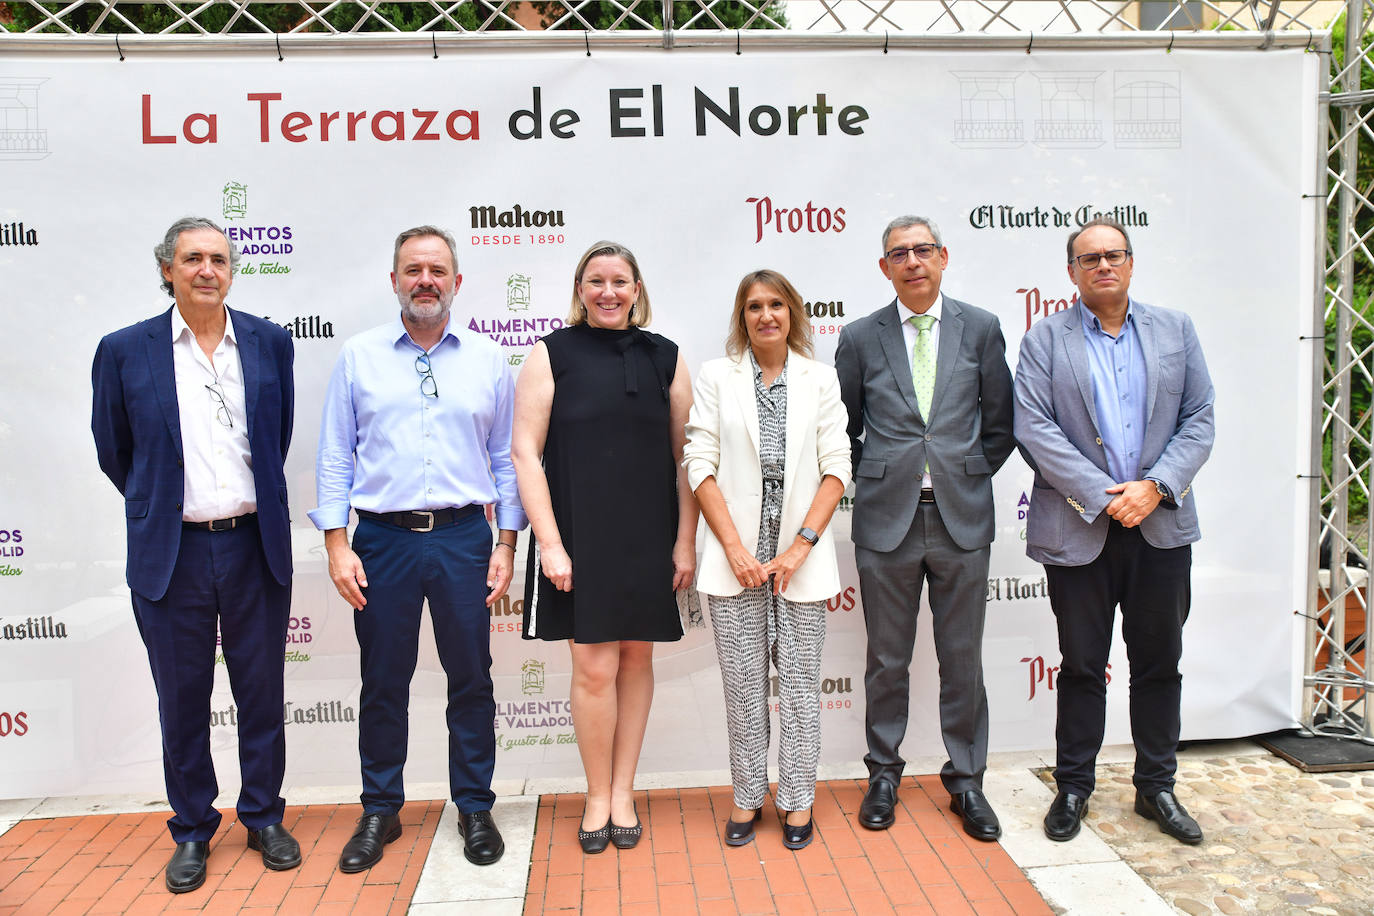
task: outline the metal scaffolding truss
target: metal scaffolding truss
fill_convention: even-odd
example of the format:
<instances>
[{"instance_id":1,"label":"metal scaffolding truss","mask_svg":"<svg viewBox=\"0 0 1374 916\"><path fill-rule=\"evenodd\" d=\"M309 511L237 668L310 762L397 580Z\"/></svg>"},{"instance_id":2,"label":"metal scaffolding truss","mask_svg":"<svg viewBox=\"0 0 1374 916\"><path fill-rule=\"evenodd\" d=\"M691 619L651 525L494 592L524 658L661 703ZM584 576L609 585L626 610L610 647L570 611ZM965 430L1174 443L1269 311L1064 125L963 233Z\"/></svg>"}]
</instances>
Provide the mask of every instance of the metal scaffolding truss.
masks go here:
<instances>
[{"instance_id":1,"label":"metal scaffolding truss","mask_svg":"<svg viewBox=\"0 0 1374 916\"><path fill-rule=\"evenodd\" d=\"M886 45L901 47L1067 47L1293 45L1304 33L1308 48L1327 56L1329 79L1319 113L1327 155L1318 180L1315 309L1325 329L1323 359L1313 368L1314 410L1309 466L1295 472L1312 490L1306 606L1295 610L1306 617L1301 721L1305 732L1374 741L1374 700L1366 647L1372 625L1367 573L1374 530L1369 509L1374 480L1371 444L1374 440L1374 179L1374 0L791 0L277 0L0 0L0 46L15 50L179 50L209 46L224 50L398 47L419 41L440 46L553 48L575 43L672 47L729 42L817 48Z\"/></svg>"}]
</instances>

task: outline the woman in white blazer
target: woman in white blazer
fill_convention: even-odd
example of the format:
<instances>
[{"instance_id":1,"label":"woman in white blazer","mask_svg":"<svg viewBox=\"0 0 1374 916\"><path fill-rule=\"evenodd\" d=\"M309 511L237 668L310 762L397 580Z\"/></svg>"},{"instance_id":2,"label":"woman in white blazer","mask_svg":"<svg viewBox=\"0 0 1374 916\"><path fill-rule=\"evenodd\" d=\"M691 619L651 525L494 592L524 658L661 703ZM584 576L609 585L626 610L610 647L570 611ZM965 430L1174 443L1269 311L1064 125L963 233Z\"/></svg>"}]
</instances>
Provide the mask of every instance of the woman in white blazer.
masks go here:
<instances>
[{"instance_id":1,"label":"woman in white blazer","mask_svg":"<svg viewBox=\"0 0 1374 916\"><path fill-rule=\"evenodd\" d=\"M683 462L708 527L697 584L708 600L725 695L735 809L725 825L725 842L738 846L750 842L767 793L769 659L777 670L780 729L777 810L784 812L783 839L788 848L801 849L813 838L811 813L819 754L819 680L827 601L841 590L829 521L851 477L850 444L835 370L810 359L813 333L800 296L785 276L762 269L745 276L738 288L726 343L727 357L705 363L697 377Z\"/></svg>"}]
</instances>

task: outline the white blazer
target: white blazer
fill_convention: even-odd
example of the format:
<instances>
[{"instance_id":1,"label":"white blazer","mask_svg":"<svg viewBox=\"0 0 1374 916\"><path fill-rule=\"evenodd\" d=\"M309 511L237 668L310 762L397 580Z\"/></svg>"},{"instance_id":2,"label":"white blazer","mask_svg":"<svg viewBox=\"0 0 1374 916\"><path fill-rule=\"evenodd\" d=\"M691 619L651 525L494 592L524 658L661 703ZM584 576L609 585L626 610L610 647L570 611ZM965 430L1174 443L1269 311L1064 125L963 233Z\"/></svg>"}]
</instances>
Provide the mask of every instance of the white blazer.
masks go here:
<instances>
[{"instance_id":1,"label":"white blazer","mask_svg":"<svg viewBox=\"0 0 1374 916\"><path fill-rule=\"evenodd\" d=\"M759 427L752 366L747 354L742 359L722 358L706 362L696 377L683 463L694 492L707 477L715 477L744 548L753 555L757 548L762 498L762 472L759 457ZM837 477L847 489L851 479L850 444L846 430L847 419L835 369L791 352L787 365L787 409L783 499L778 552L788 549L801 526L825 475ZM797 603L831 599L841 590L834 541L828 526L782 594ZM725 597L738 595L743 589L730 568L725 551L708 525L696 587L703 593Z\"/></svg>"}]
</instances>

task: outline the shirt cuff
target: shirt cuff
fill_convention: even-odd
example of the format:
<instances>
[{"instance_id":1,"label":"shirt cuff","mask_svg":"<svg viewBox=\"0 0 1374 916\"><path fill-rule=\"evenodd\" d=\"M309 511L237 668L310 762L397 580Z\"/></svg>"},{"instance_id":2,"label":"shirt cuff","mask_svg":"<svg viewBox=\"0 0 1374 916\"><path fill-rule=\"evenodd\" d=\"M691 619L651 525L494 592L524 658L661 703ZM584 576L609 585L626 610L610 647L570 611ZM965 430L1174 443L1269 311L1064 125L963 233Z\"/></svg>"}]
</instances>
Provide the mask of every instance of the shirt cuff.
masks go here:
<instances>
[{"instance_id":1,"label":"shirt cuff","mask_svg":"<svg viewBox=\"0 0 1374 916\"><path fill-rule=\"evenodd\" d=\"M528 518L521 508L502 506L498 505L495 510L495 516L498 529L518 531L524 530L528 525Z\"/></svg>"},{"instance_id":2,"label":"shirt cuff","mask_svg":"<svg viewBox=\"0 0 1374 916\"><path fill-rule=\"evenodd\" d=\"M349 505L345 504L341 507L333 506L321 507L308 511L308 516L318 529L322 531L347 527L349 520Z\"/></svg>"}]
</instances>

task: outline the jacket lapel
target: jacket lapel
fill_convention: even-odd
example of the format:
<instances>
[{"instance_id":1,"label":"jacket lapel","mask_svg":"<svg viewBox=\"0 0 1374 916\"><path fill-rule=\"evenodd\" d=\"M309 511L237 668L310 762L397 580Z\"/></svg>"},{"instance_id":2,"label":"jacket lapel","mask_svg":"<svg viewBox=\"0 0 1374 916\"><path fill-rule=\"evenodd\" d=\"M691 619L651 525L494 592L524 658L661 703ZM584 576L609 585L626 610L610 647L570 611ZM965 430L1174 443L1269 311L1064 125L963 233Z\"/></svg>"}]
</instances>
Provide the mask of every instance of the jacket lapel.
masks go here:
<instances>
[{"instance_id":1,"label":"jacket lapel","mask_svg":"<svg viewBox=\"0 0 1374 916\"><path fill-rule=\"evenodd\" d=\"M1134 317L1135 327L1140 343L1144 360L1147 394L1146 424L1147 428L1153 413L1159 380L1158 365L1158 342L1154 331L1152 317L1147 308L1131 299L1130 304L1131 313Z\"/></svg>"},{"instance_id":2,"label":"jacket lapel","mask_svg":"<svg viewBox=\"0 0 1374 916\"><path fill-rule=\"evenodd\" d=\"M933 417L942 400L942 396L955 365L961 344L964 325L961 304L947 296L945 296L939 330L939 339L937 349L936 376L930 413Z\"/></svg>"},{"instance_id":3,"label":"jacket lapel","mask_svg":"<svg viewBox=\"0 0 1374 916\"><path fill-rule=\"evenodd\" d=\"M921 416L912 378L911 364L902 330L902 324L896 299L878 315L878 337L890 370L896 380L897 387L908 405L913 415L925 421Z\"/></svg>"},{"instance_id":4,"label":"jacket lapel","mask_svg":"<svg viewBox=\"0 0 1374 916\"><path fill-rule=\"evenodd\" d=\"M1073 376L1084 402L1096 436L1100 439L1101 431L1095 404L1091 370L1088 360L1082 325L1084 307L1080 304L1065 312L1065 325L1063 329L1064 344Z\"/></svg>"},{"instance_id":5,"label":"jacket lapel","mask_svg":"<svg viewBox=\"0 0 1374 916\"><path fill-rule=\"evenodd\" d=\"M760 436L758 418L758 409L755 396L752 363L746 352L735 365L731 375L730 388L737 407L742 415L756 455L759 449Z\"/></svg>"},{"instance_id":6,"label":"jacket lapel","mask_svg":"<svg viewBox=\"0 0 1374 916\"><path fill-rule=\"evenodd\" d=\"M785 473L788 478L793 478L799 466L801 449L807 433L806 426L808 419L815 417L818 400L818 392L812 380L810 361L793 353L788 356L787 402L786 426Z\"/></svg>"},{"instance_id":7,"label":"jacket lapel","mask_svg":"<svg viewBox=\"0 0 1374 916\"><path fill-rule=\"evenodd\" d=\"M251 439L255 424L255 416L260 386L259 343L256 333L242 322L234 310L228 309L230 319L233 323L243 376L245 391L245 410L247 421L247 435Z\"/></svg>"},{"instance_id":8,"label":"jacket lapel","mask_svg":"<svg viewBox=\"0 0 1374 916\"><path fill-rule=\"evenodd\" d=\"M171 308L160 316L150 321L145 346L154 391L179 457L184 458L179 419L179 411L175 385L175 374L171 334Z\"/></svg>"}]
</instances>

